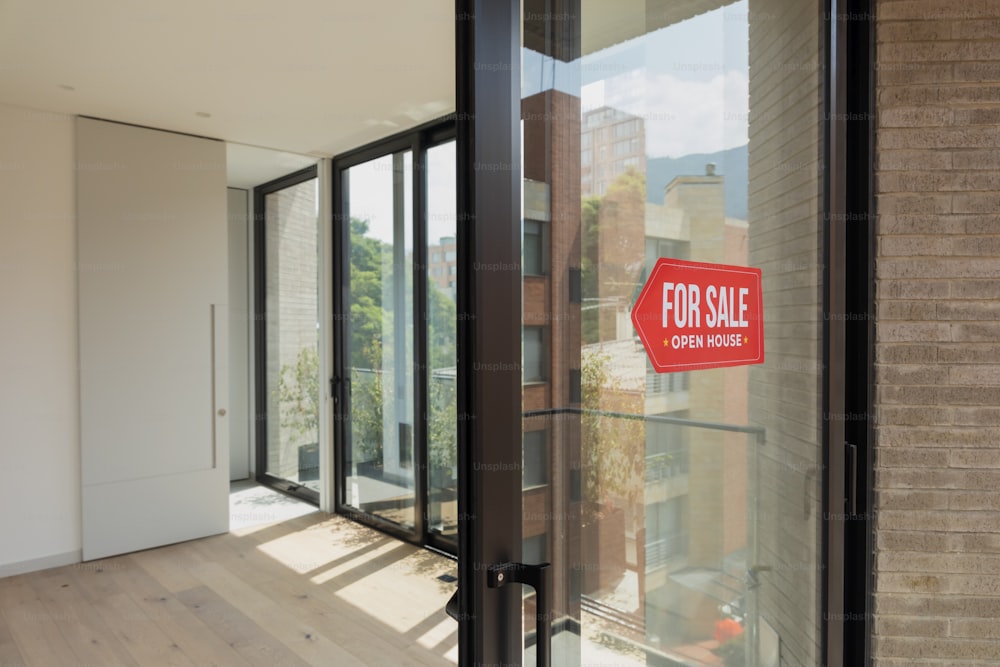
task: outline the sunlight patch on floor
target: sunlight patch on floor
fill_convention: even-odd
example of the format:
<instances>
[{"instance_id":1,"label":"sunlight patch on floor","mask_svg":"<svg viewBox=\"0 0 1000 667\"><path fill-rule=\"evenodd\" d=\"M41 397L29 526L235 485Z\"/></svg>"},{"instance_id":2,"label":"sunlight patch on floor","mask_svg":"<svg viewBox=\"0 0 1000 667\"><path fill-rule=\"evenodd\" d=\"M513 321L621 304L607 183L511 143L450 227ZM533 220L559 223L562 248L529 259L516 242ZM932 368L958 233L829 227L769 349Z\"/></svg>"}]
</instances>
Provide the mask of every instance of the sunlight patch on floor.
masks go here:
<instances>
[{"instance_id":1,"label":"sunlight patch on floor","mask_svg":"<svg viewBox=\"0 0 1000 667\"><path fill-rule=\"evenodd\" d=\"M319 510L311 504L296 499L250 481L233 482L230 486L229 502L230 506L230 532L239 536L250 534L268 525L302 516Z\"/></svg>"}]
</instances>

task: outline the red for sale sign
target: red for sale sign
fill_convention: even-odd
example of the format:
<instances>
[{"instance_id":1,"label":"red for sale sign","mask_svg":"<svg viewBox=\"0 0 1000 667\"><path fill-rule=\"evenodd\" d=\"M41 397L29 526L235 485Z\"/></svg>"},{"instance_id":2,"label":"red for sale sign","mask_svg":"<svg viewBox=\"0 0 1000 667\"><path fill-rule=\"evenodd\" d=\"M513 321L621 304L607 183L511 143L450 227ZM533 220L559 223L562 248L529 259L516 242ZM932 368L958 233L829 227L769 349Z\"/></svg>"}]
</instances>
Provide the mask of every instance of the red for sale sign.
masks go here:
<instances>
[{"instance_id":1,"label":"red for sale sign","mask_svg":"<svg viewBox=\"0 0 1000 667\"><path fill-rule=\"evenodd\" d=\"M762 363L764 359L763 318L761 271L755 268L696 262L661 257L656 263L634 305L631 316L633 324L655 370L662 373Z\"/></svg>"}]
</instances>

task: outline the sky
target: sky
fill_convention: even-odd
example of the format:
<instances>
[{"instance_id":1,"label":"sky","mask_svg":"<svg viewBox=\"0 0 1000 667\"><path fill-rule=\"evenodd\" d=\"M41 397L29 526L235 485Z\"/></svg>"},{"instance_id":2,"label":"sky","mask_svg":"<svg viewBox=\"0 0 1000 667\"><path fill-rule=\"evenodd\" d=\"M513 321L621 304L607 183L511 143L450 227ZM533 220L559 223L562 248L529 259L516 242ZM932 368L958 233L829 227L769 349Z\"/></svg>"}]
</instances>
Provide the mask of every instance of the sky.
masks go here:
<instances>
[{"instance_id":1,"label":"sky","mask_svg":"<svg viewBox=\"0 0 1000 667\"><path fill-rule=\"evenodd\" d=\"M376 238L388 243L393 243L393 156L386 156L349 168L350 217L369 220L368 236ZM456 155L454 141L428 149L427 164L428 197L427 201L428 217L427 239L429 244L436 245L442 237L455 236L456 195L455 184ZM405 187L404 192L404 208L406 212L404 248L411 252L413 243L411 218L412 204L412 157L408 150L404 158Z\"/></svg>"},{"instance_id":2,"label":"sky","mask_svg":"<svg viewBox=\"0 0 1000 667\"><path fill-rule=\"evenodd\" d=\"M523 50L522 96L527 96L552 87L581 97L583 111L608 105L646 119L647 154L651 157L677 157L694 153L710 153L746 144L748 117L748 45L747 0L741 1L585 56L578 63L563 63L527 50Z\"/></svg>"}]
</instances>

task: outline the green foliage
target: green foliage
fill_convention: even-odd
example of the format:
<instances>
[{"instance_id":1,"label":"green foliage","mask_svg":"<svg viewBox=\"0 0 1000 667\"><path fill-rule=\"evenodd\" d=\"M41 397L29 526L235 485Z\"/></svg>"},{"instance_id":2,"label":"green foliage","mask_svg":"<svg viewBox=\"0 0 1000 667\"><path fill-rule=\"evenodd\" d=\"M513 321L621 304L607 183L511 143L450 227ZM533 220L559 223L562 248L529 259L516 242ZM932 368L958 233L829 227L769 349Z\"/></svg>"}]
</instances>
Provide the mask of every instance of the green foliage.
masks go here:
<instances>
[{"instance_id":1,"label":"green foliage","mask_svg":"<svg viewBox=\"0 0 1000 667\"><path fill-rule=\"evenodd\" d=\"M583 198L581 204L581 268L582 290L585 306L581 314L582 337L584 345L600 342L600 310L597 299L601 297L601 271L610 267L602 267L600 251L602 225L601 221L602 215L612 217L612 227L609 231L613 233L619 215L633 215L644 216L646 185L645 174L630 166L610 183L604 196L593 195Z\"/></svg>"},{"instance_id":2,"label":"green foliage","mask_svg":"<svg viewBox=\"0 0 1000 667\"><path fill-rule=\"evenodd\" d=\"M369 226L368 221L351 218L350 224L350 259L351 263L350 282L350 365L354 368L380 369L382 365L381 352L384 311L382 301L383 255L390 246L377 239L366 236Z\"/></svg>"},{"instance_id":3,"label":"green foliage","mask_svg":"<svg viewBox=\"0 0 1000 667\"><path fill-rule=\"evenodd\" d=\"M430 282L427 291L428 311L427 325L428 335L428 362L431 373L428 390L428 422L427 426L428 462L432 475L450 473L457 464L457 393L455 376L443 373L436 378L434 371L441 369L454 369L456 365L456 332L457 310L453 300Z\"/></svg>"},{"instance_id":4,"label":"green foliage","mask_svg":"<svg viewBox=\"0 0 1000 667\"><path fill-rule=\"evenodd\" d=\"M644 204L646 196L646 181L645 174L634 167L628 167L625 171L617 177L610 183L606 192L606 196L616 199L625 199Z\"/></svg>"},{"instance_id":5,"label":"green foliage","mask_svg":"<svg viewBox=\"0 0 1000 667\"><path fill-rule=\"evenodd\" d=\"M383 276L392 276L393 269L392 246L368 235L369 224L367 220L350 219L350 365L352 369L351 411L353 446L359 461L381 463L383 451L384 366L391 367L392 343L384 350L383 331L392 331L393 304L383 304ZM319 359L317 347L307 347L300 350L294 363L281 367L276 390L281 425L303 444L317 443L320 400ZM456 464L457 397L454 379L443 378L430 380L428 426L429 462L432 467L451 470ZM428 314L426 319L429 363L431 369L454 368L456 361L455 327L457 310L454 301L433 284L428 284ZM412 276L408 275L407 289L412 289ZM407 326L408 335L412 335L413 326Z\"/></svg>"},{"instance_id":6,"label":"green foliage","mask_svg":"<svg viewBox=\"0 0 1000 667\"><path fill-rule=\"evenodd\" d=\"M351 411L353 446L362 461L382 462L384 390L392 387L392 379L383 377L384 369L393 368L393 344L383 333L393 331L394 303L383 303L384 288L383 280L390 280L399 267L394 266L393 246L369 235L368 220L350 219L350 321L349 362L352 369ZM453 381L430 379L428 400L428 458L431 467L452 468L456 461L456 437L457 397ZM427 313L423 319L427 332L429 369L455 368L456 360L455 328L457 317L456 305L450 297L428 281L427 288ZM407 270L405 290L411 295L413 274ZM406 329L409 344L416 323L408 323Z\"/></svg>"},{"instance_id":7,"label":"green foliage","mask_svg":"<svg viewBox=\"0 0 1000 667\"><path fill-rule=\"evenodd\" d=\"M602 411L625 411L626 394L618 381L609 371L610 356L602 351L583 354L581 374L583 418L582 423L583 444L581 453L584 475L584 500L592 507L605 502L608 496L614 495L631 504L636 502L640 488L634 481L641 478L645 444L642 421L602 415Z\"/></svg>"},{"instance_id":8,"label":"green foliage","mask_svg":"<svg viewBox=\"0 0 1000 667\"><path fill-rule=\"evenodd\" d=\"M305 347L300 350L294 364L288 364L282 367L279 376L277 390L279 405L281 426L290 430L292 434L300 439L299 444L312 444L318 442L318 425L320 400L319 393L319 363L318 350L314 347Z\"/></svg>"},{"instance_id":9,"label":"green foliage","mask_svg":"<svg viewBox=\"0 0 1000 667\"><path fill-rule=\"evenodd\" d=\"M352 443L358 461L382 463L383 458L383 375L381 371L364 371L355 368L352 372L351 399Z\"/></svg>"},{"instance_id":10,"label":"green foliage","mask_svg":"<svg viewBox=\"0 0 1000 667\"><path fill-rule=\"evenodd\" d=\"M445 293L438 288L430 281L427 288L427 305L429 314L427 318L428 336L428 361L430 369L453 368L456 364L456 334L457 308L455 302Z\"/></svg>"},{"instance_id":11,"label":"green foliage","mask_svg":"<svg viewBox=\"0 0 1000 667\"><path fill-rule=\"evenodd\" d=\"M457 394L454 380L431 378L430 383L428 401L429 414L428 423L428 462L432 470L451 470L457 463Z\"/></svg>"},{"instance_id":12,"label":"green foliage","mask_svg":"<svg viewBox=\"0 0 1000 667\"><path fill-rule=\"evenodd\" d=\"M582 233L582 247L581 270L582 294L585 299L596 299L599 295L599 256L598 252L599 242L599 217L602 198L598 196L591 196L583 199L581 215ZM581 314L583 344L589 344L599 342L599 309L593 304L588 308L584 309Z\"/></svg>"}]
</instances>

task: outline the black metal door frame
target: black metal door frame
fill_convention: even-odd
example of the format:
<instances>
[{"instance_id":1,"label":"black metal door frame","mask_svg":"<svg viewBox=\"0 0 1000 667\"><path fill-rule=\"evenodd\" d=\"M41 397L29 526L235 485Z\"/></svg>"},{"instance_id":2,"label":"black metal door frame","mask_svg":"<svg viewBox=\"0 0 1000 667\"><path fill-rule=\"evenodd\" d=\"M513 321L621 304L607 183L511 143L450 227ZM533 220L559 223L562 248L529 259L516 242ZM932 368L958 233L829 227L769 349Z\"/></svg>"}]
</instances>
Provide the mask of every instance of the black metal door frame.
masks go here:
<instances>
[{"instance_id":1,"label":"black metal door frame","mask_svg":"<svg viewBox=\"0 0 1000 667\"><path fill-rule=\"evenodd\" d=\"M316 178L318 174L318 166L312 165L255 187L253 191L254 203L253 219L254 257L254 341L255 375L254 379L255 431L255 478L259 483L289 494L316 505L319 505L319 493L302 484L278 477L268 472L268 439L267 330L266 231L267 222L266 199L268 195Z\"/></svg>"},{"instance_id":2,"label":"black metal door frame","mask_svg":"<svg viewBox=\"0 0 1000 667\"><path fill-rule=\"evenodd\" d=\"M449 554L456 548L449 540L429 532L427 523L428 493L427 398L425 389L428 370L426 317L427 297L425 281L416 276L424 276L427 263L426 251L427 241L426 154L429 149L454 139L454 120L447 117L337 156L331 170L333 201L333 264L334 286L332 298L334 352L330 390L334 405L334 511L411 543L430 546ZM413 285L414 322L409 323L413 328L414 354L414 459L416 467L414 478L415 511L413 529L408 529L347 504L343 476L347 462L346 452L351 446L351 405L348 350L349 326L351 318L350 275L349 245L350 233L350 202L343 175L352 167L376 159L409 150L413 157L412 189L413 205L414 280Z\"/></svg>"},{"instance_id":3,"label":"black metal door frame","mask_svg":"<svg viewBox=\"0 0 1000 667\"><path fill-rule=\"evenodd\" d=\"M459 665L521 664L521 592L517 586L488 587L488 567L520 559L521 527L521 320L522 316L520 200L521 180L520 131L520 3L515 0L456 0L456 81L458 205L458 286L459 540L459 609Z\"/></svg>"},{"instance_id":4,"label":"black metal door frame","mask_svg":"<svg viewBox=\"0 0 1000 667\"><path fill-rule=\"evenodd\" d=\"M509 0L456 0L456 85L458 182L459 442L459 583L458 604L460 665L521 664L520 603L516 588L489 588L487 578L488 567L518 558L520 541L521 388L520 163L520 3ZM825 15L826 86L824 212L825 220L824 325L824 413L829 415L872 406L873 319L871 186L872 164L872 17L869 0L826 0L815 7ZM870 663L872 506L871 479L871 410L863 421L845 428L844 419L827 419L824 425L824 535L821 558L825 571L822 587L822 642L828 665L854 664L857 658ZM861 67L866 75L848 81L849 72ZM859 640L865 645L860 654L854 648ZM858 449L848 452L848 438Z\"/></svg>"}]
</instances>

